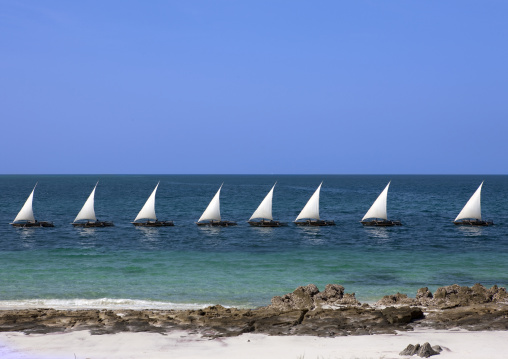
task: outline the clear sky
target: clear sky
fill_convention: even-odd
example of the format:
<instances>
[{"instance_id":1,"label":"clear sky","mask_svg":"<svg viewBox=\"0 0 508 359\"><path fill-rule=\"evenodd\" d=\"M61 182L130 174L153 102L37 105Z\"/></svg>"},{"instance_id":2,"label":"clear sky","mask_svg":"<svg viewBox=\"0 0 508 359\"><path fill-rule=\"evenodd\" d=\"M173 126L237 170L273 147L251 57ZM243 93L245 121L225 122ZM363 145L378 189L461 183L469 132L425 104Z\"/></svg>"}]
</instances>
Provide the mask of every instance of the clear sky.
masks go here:
<instances>
[{"instance_id":1,"label":"clear sky","mask_svg":"<svg viewBox=\"0 0 508 359\"><path fill-rule=\"evenodd\" d=\"M0 173L43 173L271 174L508 174L508 1L373 1L222 0L206 1L104 1L0 0Z\"/></svg>"}]
</instances>

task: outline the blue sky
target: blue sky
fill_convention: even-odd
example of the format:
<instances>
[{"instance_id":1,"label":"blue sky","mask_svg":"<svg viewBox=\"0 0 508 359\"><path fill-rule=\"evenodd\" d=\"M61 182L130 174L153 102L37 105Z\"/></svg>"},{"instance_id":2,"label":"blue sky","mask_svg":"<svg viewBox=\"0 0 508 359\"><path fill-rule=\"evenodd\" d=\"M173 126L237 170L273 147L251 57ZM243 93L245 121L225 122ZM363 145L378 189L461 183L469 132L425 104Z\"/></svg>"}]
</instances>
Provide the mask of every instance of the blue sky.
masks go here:
<instances>
[{"instance_id":1,"label":"blue sky","mask_svg":"<svg viewBox=\"0 0 508 359\"><path fill-rule=\"evenodd\" d=\"M0 1L0 148L2 155L0 173L78 173L231 174L507 174L508 126L508 1L219 1Z\"/></svg>"}]
</instances>

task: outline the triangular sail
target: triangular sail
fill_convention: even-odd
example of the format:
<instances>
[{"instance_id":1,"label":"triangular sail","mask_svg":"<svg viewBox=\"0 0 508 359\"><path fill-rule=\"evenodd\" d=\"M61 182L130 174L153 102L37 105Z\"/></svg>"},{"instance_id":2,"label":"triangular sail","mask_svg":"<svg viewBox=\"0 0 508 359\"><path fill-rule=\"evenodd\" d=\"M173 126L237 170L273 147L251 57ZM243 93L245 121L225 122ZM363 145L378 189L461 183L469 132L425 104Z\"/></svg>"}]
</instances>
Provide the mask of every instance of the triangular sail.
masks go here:
<instances>
[{"instance_id":1,"label":"triangular sail","mask_svg":"<svg viewBox=\"0 0 508 359\"><path fill-rule=\"evenodd\" d=\"M33 207L32 207L34 191L37 185L36 183L31 193L20 211L16 217L13 222L22 221L35 222L35 220L33 212Z\"/></svg>"},{"instance_id":2,"label":"triangular sail","mask_svg":"<svg viewBox=\"0 0 508 359\"><path fill-rule=\"evenodd\" d=\"M98 184L98 181L97 183L81 210L78 214L74 221L75 223L79 220L81 220L96 221L97 219L95 215L94 206L94 200L95 190Z\"/></svg>"},{"instance_id":3,"label":"triangular sail","mask_svg":"<svg viewBox=\"0 0 508 359\"><path fill-rule=\"evenodd\" d=\"M362 219L362 221L369 218L376 218L383 219L387 220L387 195L389 186L391 182L391 180L375 201Z\"/></svg>"},{"instance_id":4,"label":"triangular sail","mask_svg":"<svg viewBox=\"0 0 508 359\"><path fill-rule=\"evenodd\" d=\"M271 190L269 192L258 207L249 220L251 220L257 218L273 220L272 213L272 203L274 187L275 187L276 183L275 183Z\"/></svg>"},{"instance_id":5,"label":"triangular sail","mask_svg":"<svg viewBox=\"0 0 508 359\"><path fill-rule=\"evenodd\" d=\"M320 220L319 211L319 204L320 190L323 182L321 182L321 183L316 190L298 216L295 220L296 222L300 219L313 219Z\"/></svg>"},{"instance_id":6,"label":"triangular sail","mask_svg":"<svg viewBox=\"0 0 508 359\"><path fill-rule=\"evenodd\" d=\"M207 207L198 221L199 222L207 220L212 220L219 221L221 220L220 209L220 192L222 187L222 183L219 189Z\"/></svg>"},{"instance_id":7,"label":"triangular sail","mask_svg":"<svg viewBox=\"0 0 508 359\"><path fill-rule=\"evenodd\" d=\"M463 208L459 214L456 218L455 221L462 219L474 219L481 220L481 189L483 184L483 180L478 188Z\"/></svg>"},{"instance_id":8,"label":"triangular sail","mask_svg":"<svg viewBox=\"0 0 508 359\"><path fill-rule=\"evenodd\" d=\"M156 220L157 218L155 212L155 197L158 186L160 182L159 182L151 194L134 221L136 221L140 219L147 219Z\"/></svg>"}]
</instances>

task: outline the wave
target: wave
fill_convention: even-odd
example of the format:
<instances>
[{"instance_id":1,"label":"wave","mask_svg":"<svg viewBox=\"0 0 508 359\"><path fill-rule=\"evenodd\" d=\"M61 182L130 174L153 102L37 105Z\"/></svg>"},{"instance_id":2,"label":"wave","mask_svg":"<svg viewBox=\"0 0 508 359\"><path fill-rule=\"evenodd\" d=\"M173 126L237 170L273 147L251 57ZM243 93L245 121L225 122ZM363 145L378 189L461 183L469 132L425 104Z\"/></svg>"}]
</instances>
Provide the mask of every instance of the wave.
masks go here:
<instances>
[{"instance_id":1,"label":"wave","mask_svg":"<svg viewBox=\"0 0 508 359\"><path fill-rule=\"evenodd\" d=\"M178 303L155 301L145 300L123 299L102 298L98 299L36 299L14 300L0 300L0 310L48 308L69 310L86 309L130 309L137 310L148 309L171 310L178 310L201 309L209 306L213 304L183 303Z\"/></svg>"}]
</instances>

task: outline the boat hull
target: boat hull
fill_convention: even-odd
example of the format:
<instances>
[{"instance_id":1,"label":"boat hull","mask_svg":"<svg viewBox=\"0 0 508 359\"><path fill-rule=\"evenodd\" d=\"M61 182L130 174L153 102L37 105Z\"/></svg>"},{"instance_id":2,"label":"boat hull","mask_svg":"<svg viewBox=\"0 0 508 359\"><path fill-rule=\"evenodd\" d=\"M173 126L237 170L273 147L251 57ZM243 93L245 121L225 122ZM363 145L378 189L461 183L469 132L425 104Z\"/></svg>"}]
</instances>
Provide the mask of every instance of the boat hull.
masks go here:
<instances>
[{"instance_id":1,"label":"boat hull","mask_svg":"<svg viewBox=\"0 0 508 359\"><path fill-rule=\"evenodd\" d=\"M26 228L48 227L54 227L54 225L52 222L40 221L41 222L38 221L34 222L29 222L15 223L11 223L11 225L15 227Z\"/></svg>"},{"instance_id":2,"label":"boat hull","mask_svg":"<svg viewBox=\"0 0 508 359\"><path fill-rule=\"evenodd\" d=\"M209 222L199 222L195 223L199 226L220 227L224 227L235 226L238 224L236 222L230 221L211 221Z\"/></svg>"},{"instance_id":3,"label":"boat hull","mask_svg":"<svg viewBox=\"0 0 508 359\"><path fill-rule=\"evenodd\" d=\"M77 223L73 223L71 224L75 227L89 228L104 227L110 227L114 226L113 222L97 221L93 222L89 222Z\"/></svg>"},{"instance_id":4,"label":"boat hull","mask_svg":"<svg viewBox=\"0 0 508 359\"><path fill-rule=\"evenodd\" d=\"M373 220L371 221L361 221L361 223L365 226L378 226L382 227L393 226L398 226L402 225L400 221L386 220Z\"/></svg>"},{"instance_id":5,"label":"boat hull","mask_svg":"<svg viewBox=\"0 0 508 359\"><path fill-rule=\"evenodd\" d=\"M493 221L472 220L462 220L460 221L455 221L454 224L457 225L480 226L487 226L495 224L493 222Z\"/></svg>"},{"instance_id":6,"label":"boat hull","mask_svg":"<svg viewBox=\"0 0 508 359\"><path fill-rule=\"evenodd\" d=\"M300 226L335 226L335 222L334 221L316 220L309 220L305 221L294 221L295 225Z\"/></svg>"},{"instance_id":7,"label":"boat hull","mask_svg":"<svg viewBox=\"0 0 508 359\"><path fill-rule=\"evenodd\" d=\"M267 221L261 220L263 221L248 221L248 222L251 226L258 227L278 227L287 226L287 224L286 223L282 223L279 221Z\"/></svg>"},{"instance_id":8,"label":"boat hull","mask_svg":"<svg viewBox=\"0 0 508 359\"><path fill-rule=\"evenodd\" d=\"M134 226L151 227L157 227L174 226L174 222L172 221L156 221L152 222L131 222Z\"/></svg>"}]
</instances>

